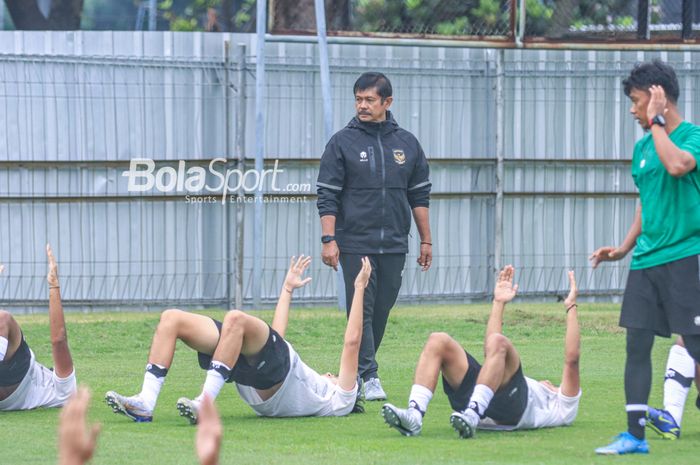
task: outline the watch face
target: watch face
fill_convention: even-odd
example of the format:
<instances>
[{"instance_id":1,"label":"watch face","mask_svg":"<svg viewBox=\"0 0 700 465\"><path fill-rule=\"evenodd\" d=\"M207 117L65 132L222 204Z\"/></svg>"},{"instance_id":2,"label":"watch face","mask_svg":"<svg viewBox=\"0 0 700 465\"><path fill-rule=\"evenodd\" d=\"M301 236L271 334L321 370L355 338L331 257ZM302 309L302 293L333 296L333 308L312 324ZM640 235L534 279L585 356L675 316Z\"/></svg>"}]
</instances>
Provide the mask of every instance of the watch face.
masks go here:
<instances>
[{"instance_id":1,"label":"watch face","mask_svg":"<svg viewBox=\"0 0 700 465\"><path fill-rule=\"evenodd\" d=\"M652 123L654 124L658 124L661 126L665 126L666 122L665 123L665 118L661 115L657 115L652 119Z\"/></svg>"}]
</instances>

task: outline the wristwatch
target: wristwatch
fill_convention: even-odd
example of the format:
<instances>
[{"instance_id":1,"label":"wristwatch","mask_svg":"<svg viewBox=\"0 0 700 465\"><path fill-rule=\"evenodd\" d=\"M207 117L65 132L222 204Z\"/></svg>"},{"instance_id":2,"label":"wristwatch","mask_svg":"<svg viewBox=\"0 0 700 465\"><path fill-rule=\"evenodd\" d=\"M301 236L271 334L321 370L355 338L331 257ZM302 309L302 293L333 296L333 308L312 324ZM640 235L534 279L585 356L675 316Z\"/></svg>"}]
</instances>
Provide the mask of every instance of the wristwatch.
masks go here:
<instances>
[{"instance_id":1,"label":"wristwatch","mask_svg":"<svg viewBox=\"0 0 700 465\"><path fill-rule=\"evenodd\" d=\"M649 124L650 127L654 125L658 125L662 127L666 125L665 117L664 119L663 115L657 114L652 118L650 119Z\"/></svg>"},{"instance_id":2,"label":"wristwatch","mask_svg":"<svg viewBox=\"0 0 700 465\"><path fill-rule=\"evenodd\" d=\"M325 235L321 237L321 242L324 244L331 243L329 242L335 241L335 236L333 235Z\"/></svg>"}]
</instances>

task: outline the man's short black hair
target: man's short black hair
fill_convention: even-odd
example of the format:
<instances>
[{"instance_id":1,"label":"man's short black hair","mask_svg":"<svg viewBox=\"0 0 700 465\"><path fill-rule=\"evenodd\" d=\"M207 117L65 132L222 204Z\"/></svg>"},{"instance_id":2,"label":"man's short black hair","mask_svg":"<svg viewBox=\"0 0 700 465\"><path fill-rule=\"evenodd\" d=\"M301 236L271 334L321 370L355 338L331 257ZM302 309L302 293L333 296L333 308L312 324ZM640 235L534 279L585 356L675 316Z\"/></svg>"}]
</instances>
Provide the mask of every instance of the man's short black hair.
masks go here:
<instances>
[{"instance_id":1,"label":"man's short black hair","mask_svg":"<svg viewBox=\"0 0 700 465\"><path fill-rule=\"evenodd\" d=\"M637 89L647 91L653 85L659 85L664 89L667 99L674 104L678 101L679 93L679 86L676 74L672 67L658 59L654 59L652 62L638 63L631 72L628 78L624 79L622 83L624 87L625 95L629 97L632 89Z\"/></svg>"},{"instance_id":2,"label":"man's short black hair","mask_svg":"<svg viewBox=\"0 0 700 465\"><path fill-rule=\"evenodd\" d=\"M366 72L361 75L354 84L353 91L353 95L356 95L358 91L364 91L368 89L375 88L382 101L391 96L393 91L390 81L384 74L377 72Z\"/></svg>"}]
</instances>

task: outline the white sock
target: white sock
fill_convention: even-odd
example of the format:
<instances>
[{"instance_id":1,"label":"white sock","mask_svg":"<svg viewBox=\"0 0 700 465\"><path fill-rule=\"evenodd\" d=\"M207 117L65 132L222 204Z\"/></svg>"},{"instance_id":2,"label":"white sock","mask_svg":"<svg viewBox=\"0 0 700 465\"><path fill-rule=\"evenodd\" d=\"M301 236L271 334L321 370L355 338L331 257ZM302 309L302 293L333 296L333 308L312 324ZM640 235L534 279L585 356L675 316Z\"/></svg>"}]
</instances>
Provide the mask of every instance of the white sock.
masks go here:
<instances>
[{"instance_id":1,"label":"white sock","mask_svg":"<svg viewBox=\"0 0 700 465\"><path fill-rule=\"evenodd\" d=\"M424 386L415 383L412 387L409 398L409 408L414 403L418 410L424 415L427 410L427 408L432 398L433 394L431 390Z\"/></svg>"},{"instance_id":2,"label":"white sock","mask_svg":"<svg viewBox=\"0 0 700 465\"><path fill-rule=\"evenodd\" d=\"M467 410L474 410L479 416L483 416L489 405L495 393L487 386L483 384L477 384L475 387L469 402Z\"/></svg>"},{"instance_id":3,"label":"white sock","mask_svg":"<svg viewBox=\"0 0 700 465\"><path fill-rule=\"evenodd\" d=\"M160 391L165 380L165 377L157 377L149 372L145 372L142 388L139 396L147 408L154 411Z\"/></svg>"},{"instance_id":4,"label":"white sock","mask_svg":"<svg viewBox=\"0 0 700 465\"><path fill-rule=\"evenodd\" d=\"M0 361L3 361L6 355L7 350L9 342L7 338L3 337L0 336Z\"/></svg>"},{"instance_id":5,"label":"white sock","mask_svg":"<svg viewBox=\"0 0 700 465\"><path fill-rule=\"evenodd\" d=\"M214 369L210 369L207 371L207 375L202 392L198 398L201 399L206 393L212 400L216 399L226 380L220 372ZM213 361L212 364L216 363L230 372L231 369L221 362Z\"/></svg>"},{"instance_id":6,"label":"white sock","mask_svg":"<svg viewBox=\"0 0 700 465\"><path fill-rule=\"evenodd\" d=\"M685 348L678 345L673 345L669 352L666 369L666 376L664 384L664 409L668 411L676 421L680 427L684 409L690 386L695 376L695 361L689 354ZM683 376L680 379L676 378L678 375Z\"/></svg>"}]
</instances>

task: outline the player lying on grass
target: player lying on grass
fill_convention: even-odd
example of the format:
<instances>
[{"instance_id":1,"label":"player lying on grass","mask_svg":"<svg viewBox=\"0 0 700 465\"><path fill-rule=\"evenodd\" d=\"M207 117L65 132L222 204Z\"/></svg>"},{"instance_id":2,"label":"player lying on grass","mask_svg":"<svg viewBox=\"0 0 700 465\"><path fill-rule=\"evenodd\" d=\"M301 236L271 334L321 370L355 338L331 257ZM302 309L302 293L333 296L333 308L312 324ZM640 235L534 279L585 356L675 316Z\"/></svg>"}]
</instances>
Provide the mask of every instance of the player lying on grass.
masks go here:
<instances>
[{"instance_id":1,"label":"player lying on grass","mask_svg":"<svg viewBox=\"0 0 700 465\"><path fill-rule=\"evenodd\" d=\"M486 331L484 345L484 362L483 367L452 338L446 333L431 334L419 358L407 409L400 409L388 403L382 407L382 415L386 423L406 436L420 435L423 418L437 385L438 375L442 373L443 388L454 411L449 422L462 438L471 438L477 428L503 430L528 429L571 425L577 414L581 394L579 371L580 337L576 305L577 289L573 271L569 271L570 291L564 302L566 310L566 327L564 365L561 384L558 388L548 381L537 381L524 376L519 355L511 341L501 333L504 307L516 296L517 285L513 285L514 269L510 264L501 271L494 292L494 300Z\"/></svg>"},{"instance_id":2,"label":"player lying on grass","mask_svg":"<svg viewBox=\"0 0 700 465\"><path fill-rule=\"evenodd\" d=\"M367 285L371 271L369 260L363 258L363 266L355 281L356 290L346 328L339 375L320 375L305 364L291 345L284 338L288 322L289 308L293 291L307 284L312 278L301 278L311 261L310 257L301 256L298 260L293 257L281 291L271 326L258 318L237 310L229 311L224 318L223 324L210 318L177 310L166 310L162 315L153 339L141 393L128 398L110 390L106 395L106 400L116 413L121 413L136 421L151 421L157 398L174 355L175 343L179 339L198 352L200 366L208 370L202 393L194 399L180 398L177 403L178 412L192 423L196 423L201 400L205 394L214 400L226 382L234 382L239 393L258 415L276 417L317 416L343 416L352 412L358 397L357 372L359 347L362 333L364 289Z\"/></svg>"},{"instance_id":3,"label":"player lying on grass","mask_svg":"<svg viewBox=\"0 0 700 465\"><path fill-rule=\"evenodd\" d=\"M47 243L48 269L47 279L49 287L49 323L54 369L50 370L36 361L35 355L26 342L22 331L19 325L9 312L0 310L0 411L25 410L43 407L61 407L76 390L76 381L74 368L69 348L61 300L57 266L51 247ZM5 267L0 265L0 275Z\"/></svg>"},{"instance_id":4,"label":"player lying on grass","mask_svg":"<svg viewBox=\"0 0 700 465\"><path fill-rule=\"evenodd\" d=\"M678 337L677 341L670 349L666 366L664 386L664 410L649 407L647 426L664 438L669 439L677 439L680 435L682 418L685 405L693 379L699 392L700 392L700 369L685 348L682 337ZM696 408L700 409L700 393L695 401Z\"/></svg>"}]
</instances>

